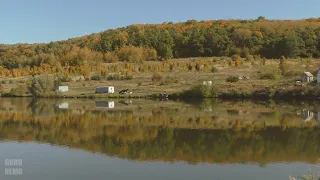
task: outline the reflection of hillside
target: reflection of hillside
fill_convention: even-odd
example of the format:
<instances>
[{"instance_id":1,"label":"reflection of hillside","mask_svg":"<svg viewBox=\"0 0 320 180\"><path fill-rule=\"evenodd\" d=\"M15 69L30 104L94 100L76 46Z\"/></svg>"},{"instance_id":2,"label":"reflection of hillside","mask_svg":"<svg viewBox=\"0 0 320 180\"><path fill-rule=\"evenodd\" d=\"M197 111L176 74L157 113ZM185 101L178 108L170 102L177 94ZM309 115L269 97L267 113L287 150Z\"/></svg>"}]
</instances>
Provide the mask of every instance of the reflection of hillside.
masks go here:
<instances>
[{"instance_id":1,"label":"reflection of hillside","mask_svg":"<svg viewBox=\"0 0 320 180\"><path fill-rule=\"evenodd\" d=\"M131 105L126 105L116 102L116 106L112 109L96 107L96 101L91 100L75 99L56 100L52 99L45 99L37 101L29 99L3 99L0 103L0 118L5 119L12 118L18 120L25 120L29 119L38 120L54 120L58 118L66 120L82 116L89 117L86 119L99 119L103 120L105 124L123 126L128 125L157 126L174 128L211 129L225 129L237 127L246 127L253 126L256 128L263 128L266 126L299 127L308 124L317 125L315 117L306 123L301 115L296 112L304 108L315 111L317 105L312 105L304 104L300 105L281 104L261 102L239 101L241 102L225 101L213 101L209 100L202 102L197 102L192 104L188 104L177 102L161 102L146 100L135 100Z\"/></svg>"},{"instance_id":2,"label":"reflection of hillside","mask_svg":"<svg viewBox=\"0 0 320 180\"><path fill-rule=\"evenodd\" d=\"M218 116L213 115L190 115L168 114L160 109L152 109L152 115L137 115L133 112L129 110L125 111L117 110L105 112L97 111L88 111L80 113L74 113L74 110L60 110L47 117L43 114L35 116L35 115L16 112L4 112L0 113L0 120L13 120L22 123L29 121L33 121L40 122L44 121L49 123L55 123L55 121L59 121L59 123L69 123L71 120L77 126L81 126L82 121L88 121L92 122L99 121L102 125L124 126L131 125L147 127L166 127L171 128L194 129L234 129L238 130L242 128L246 128L258 130L259 129L263 129L267 127L280 127L284 128L297 127L313 127L318 125L318 121L314 120L306 122L301 119L301 117L293 114L259 114L259 118L255 120L250 119L241 119L237 120L237 116L231 117L224 119Z\"/></svg>"},{"instance_id":3,"label":"reflection of hillside","mask_svg":"<svg viewBox=\"0 0 320 180\"><path fill-rule=\"evenodd\" d=\"M51 99L36 101L29 99L0 99L0 140L11 140L36 141L83 149L94 152L100 152L110 156L114 156L136 160L147 160L172 161L179 160L194 163L198 162L219 163L230 163L253 162L266 163L280 161L297 161L312 162L316 160L320 151L320 133L316 119L305 122L302 117L297 111L304 109L309 109L316 112L318 106L314 104L302 104L298 105L243 101L239 102L225 101L207 101L188 104L177 102L159 102L143 100L133 101L131 105L116 104L114 109L96 108L96 102L92 100L79 100L69 99L56 101ZM63 108L58 108L61 103Z\"/></svg>"},{"instance_id":4,"label":"reflection of hillside","mask_svg":"<svg viewBox=\"0 0 320 180\"><path fill-rule=\"evenodd\" d=\"M283 161L288 162L298 161L309 162L315 162L319 156L320 148L320 132L318 127L311 127L299 128L293 127L285 129L280 127L268 127L258 130L249 128L222 130L207 130L177 129L157 127L147 127L135 125L120 126L106 125L100 120L88 120L84 116L83 119L63 121L58 119L50 121L23 121L7 120L1 121L0 130L0 140L27 141L35 141L83 149L94 152L100 152L110 156L115 156L140 161L186 161L192 163L204 162L213 163L233 163L254 162L263 164L267 163Z\"/></svg>"}]
</instances>

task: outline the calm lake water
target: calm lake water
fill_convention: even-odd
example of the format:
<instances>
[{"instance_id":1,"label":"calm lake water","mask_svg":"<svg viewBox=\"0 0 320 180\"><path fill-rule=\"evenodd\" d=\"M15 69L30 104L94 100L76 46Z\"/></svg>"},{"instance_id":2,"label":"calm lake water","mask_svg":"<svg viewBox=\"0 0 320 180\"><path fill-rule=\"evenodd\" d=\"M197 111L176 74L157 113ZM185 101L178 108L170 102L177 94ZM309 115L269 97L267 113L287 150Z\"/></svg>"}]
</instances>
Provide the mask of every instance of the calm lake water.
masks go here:
<instances>
[{"instance_id":1,"label":"calm lake water","mask_svg":"<svg viewBox=\"0 0 320 180\"><path fill-rule=\"evenodd\" d=\"M134 99L128 100L114 100L106 101L75 99L48 99L34 100L27 98L0 98L0 179L9 180L55 180L60 179L67 180L134 179L138 180L161 179L198 179L211 180L286 179L290 176L302 176L311 171L316 175L320 175L320 102L229 101L213 100L182 102L141 100Z\"/></svg>"}]
</instances>

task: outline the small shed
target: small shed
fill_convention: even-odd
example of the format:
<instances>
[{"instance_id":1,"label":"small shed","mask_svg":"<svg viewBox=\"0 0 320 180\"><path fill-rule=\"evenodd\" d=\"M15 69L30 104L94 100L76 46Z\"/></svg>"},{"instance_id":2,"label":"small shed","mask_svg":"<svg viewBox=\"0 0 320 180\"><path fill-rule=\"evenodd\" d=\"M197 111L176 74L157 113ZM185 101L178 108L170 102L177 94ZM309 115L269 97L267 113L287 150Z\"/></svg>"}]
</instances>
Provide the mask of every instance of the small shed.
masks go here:
<instances>
[{"instance_id":1,"label":"small shed","mask_svg":"<svg viewBox=\"0 0 320 180\"><path fill-rule=\"evenodd\" d=\"M97 101L96 103L96 107L101 108L110 108L111 109L115 107L115 105L114 101Z\"/></svg>"},{"instance_id":2,"label":"small shed","mask_svg":"<svg viewBox=\"0 0 320 180\"><path fill-rule=\"evenodd\" d=\"M314 80L314 76L309 72L304 72L301 77L303 82L310 82Z\"/></svg>"},{"instance_id":3,"label":"small shed","mask_svg":"<svg viewBox=\"0 0 320 180\"><path fill-rule=\"evenodd\" d=\"M320 83L320 69L317 74L317 83Z\"/></svg>"},{"instance_id":4,"label":"small shed","mask_svg":"<svg viewBox=\"0 0 320 180\"><path fill-rule=\"evenodd\" d=\"M54 91L63 92L68 92L69 91L68 86L60 86L56 87L56 90Z\"/></svg>"},{"instance_id":5,"label":"small shed","mask_svg":"<svg viewBox=\"0 0 320 180\"><path fill-rule=\"evenodd\" d=\"M96 91L94 92L99 93L114 93L115 89L113 86L106 86L102 87L96 87Z\"/></svg>"},{"instance_id":6,"label":"small shed","mask_svg":"<svg viewBox=\"0 0 320 180\"><path fill-rule=\"evenodd\" d=\"M312 111L304 110L303 110L302 114L302 118L303 118L305 122L312 120L314 116L314 113Z\"/></svg>"},{"instance_id":7,"label":"small shed","mask_svg":"<svg viewBox=\"0 0 320 180\"><path fill-rule=\"evenodd\" d=\"M203 85L206 86L211 86L212 85L212 81L203 81Z\"/></svg>"}]
</instances>

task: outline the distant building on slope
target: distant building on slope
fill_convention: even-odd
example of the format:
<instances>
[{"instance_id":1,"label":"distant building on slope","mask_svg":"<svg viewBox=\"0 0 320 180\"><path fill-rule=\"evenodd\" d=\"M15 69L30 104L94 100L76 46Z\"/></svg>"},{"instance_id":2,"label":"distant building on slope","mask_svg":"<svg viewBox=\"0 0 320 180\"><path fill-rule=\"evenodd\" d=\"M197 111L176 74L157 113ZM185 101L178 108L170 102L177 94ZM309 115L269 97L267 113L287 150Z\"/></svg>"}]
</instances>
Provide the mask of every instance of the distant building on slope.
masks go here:
<instances>
[{"instance_id":1,"label":"distant building on slope","mask_svg":"<svg viewBox=\"0 0 320 180\"><path fill-rule=\"evenodd\" d=\"M309 72L304 72L301 77L303 82L310 82L314 80L314 76Z\"/></svg>"},{"instance_id":2,"label":"distant building on slope","mask_svg":"<svg viewBox=\"0 0 320 180\"><path fill-rule=\"evenodd\" d=\"M59 86L57 87L56 87L55 91L58 92L68 92L69 91L68 86Z\"/></svg>"},{"instance_id":3,"label":"distant building on slope","mask_svg":"<svg viewBox=\"0 0 320 180\"><path fill-rule=\"evenodd\" d=\"M96 87L96 91L94 92L99 93L114 93L115 92L115 88L112 86L105 86L103 87Z\"/></svg>"},{"instance_id":4,"label":"distant building on slope","mask_svg":"<svg viewBox=\"0 0 320 180\"><path fill-rule=\"evenodd\" d=\"M304 110L303 110L302 114L302 118L303 118L305 122L312 120L314 116L314 113L312 111Z\"/></svg>"},{"instance_id":5,"label":"distant building on slope","mask_svg":"<svg viewBox=\"0 0 320 180\"><path fill-rule=\"evenodd\" d=\"M314 80L314 76L309 72L304 72L301 77L303 82L310 82Z\"/></svg>"}]
</instances>

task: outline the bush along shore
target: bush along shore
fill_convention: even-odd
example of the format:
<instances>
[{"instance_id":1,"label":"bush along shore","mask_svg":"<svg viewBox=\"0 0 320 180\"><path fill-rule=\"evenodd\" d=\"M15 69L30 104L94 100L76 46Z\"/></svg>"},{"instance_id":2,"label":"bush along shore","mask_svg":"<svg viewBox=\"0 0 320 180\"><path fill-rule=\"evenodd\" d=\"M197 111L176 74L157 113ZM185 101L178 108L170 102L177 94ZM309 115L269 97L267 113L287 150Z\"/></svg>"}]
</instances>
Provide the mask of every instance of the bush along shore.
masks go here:
<instances>
[{"instance_id":1,"label":"bush along shore","mask_svg":"<svg viewBox=\"0 0 320 180\"><path fill-rule=\"evenodd\" d=\"M285 99L289 100L294 99L320 100L320 84L314 84L306 87L300 86L296 86L291 88L275 87L267 87L259 89L244 90L240 88L237 89L233 88L225 89L221 87L213 85L198 85L184 91L168 94L169 99L173 100L198 99L212 98L231 99ZM88 94L70 95L65 95L62 93L56 92L48 92L36 94L32 94L28 93L24 94L19 94L19 92L12 91L8 93L2 93L0 97L22 97L45 98L76 98L97 99L101 99L105 98L109 99L121 99L125 98L140 99L160 99L164 96L160 94L145 94L139 95L129 94L121 95L116 93L112 94L100 94L92 93Z\"/></svg>"},{"instance_id":2,"label":"bush along shore","mask_svg":"<svg viewBox=\"0 0 320 180\"><path fill-rule=\"evenodd\" d=\"M289 88L279 87L275 86L267 87L259 89L249 89L244 90L240 88L236 89L235 88L223 89L222 87L218 87L213 85L209 86L203 85L199 85L185 91L171 94L170 97L172 99L177 99L200 98L219 98L228 99L235 98L258 99L307 99L320 100L320 84L313 84L306 87L301 86L297 86Z\"/></svg>"},{"instance_id":3,"label":"bush along shore","mask_svg":"<svg viewBox=\"0 0 320 180\"><path fill-rule=\"evenodd\" d=\"M72 95L65 95L52 93L43 95L35 96L29 95L31 94L19 95L7 93L1 94L2 95L0 96L4 98L8 97L13 98L11 97L20 98L27 98L25 97L34 98L58 98L56 99L63 98L69 99L74 98L95 99L155 99L159 97L157 94L151 95L126 95L108 94L90 94Z\"/></svg>"}]
</instances>

